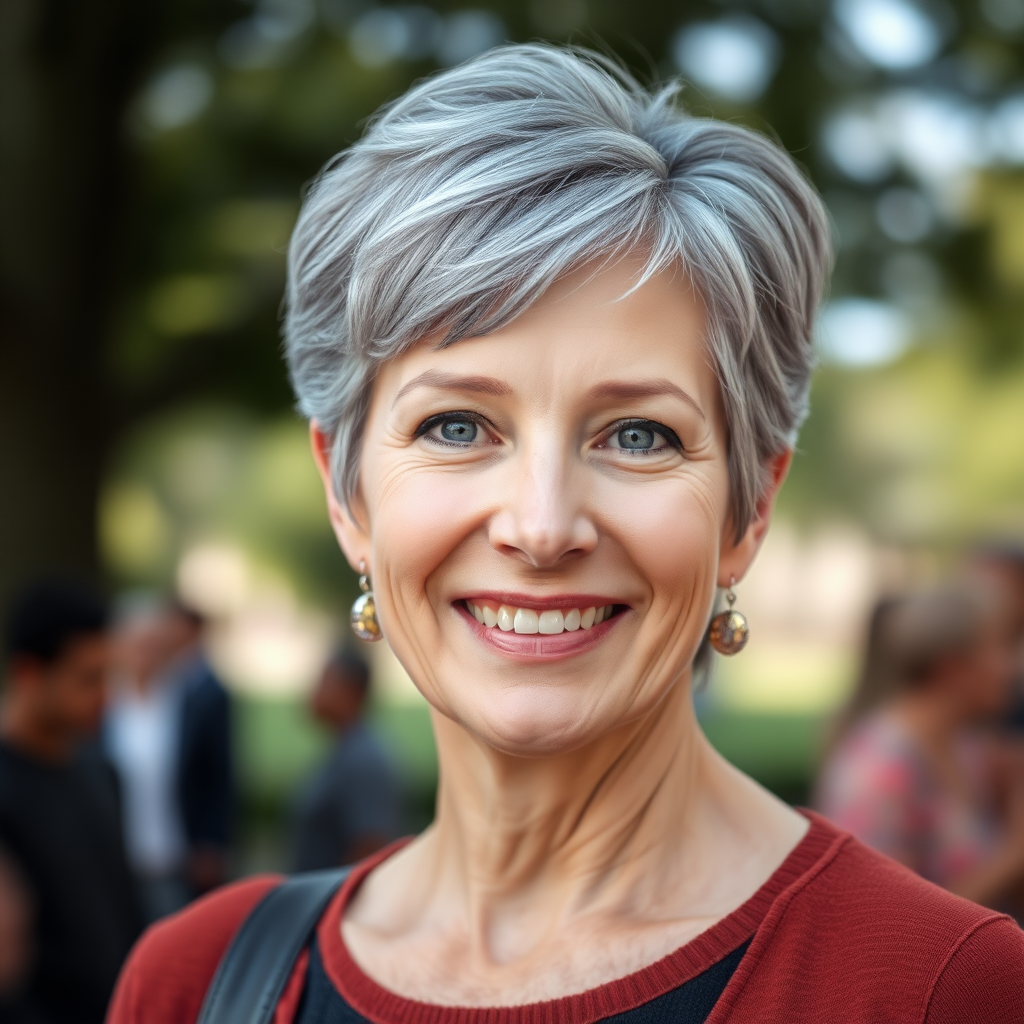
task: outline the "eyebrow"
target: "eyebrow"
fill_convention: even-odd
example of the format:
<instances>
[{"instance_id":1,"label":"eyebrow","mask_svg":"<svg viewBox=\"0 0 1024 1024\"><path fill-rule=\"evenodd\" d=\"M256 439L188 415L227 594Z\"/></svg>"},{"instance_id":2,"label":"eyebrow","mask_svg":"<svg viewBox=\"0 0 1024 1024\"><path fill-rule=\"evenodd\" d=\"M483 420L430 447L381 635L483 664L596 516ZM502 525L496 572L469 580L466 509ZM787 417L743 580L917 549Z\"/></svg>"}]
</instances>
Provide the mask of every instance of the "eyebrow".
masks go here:
<instances>
[{"instance_id":1,"label":"eyebrow","mask_svg":"<svg viewBox=\"0 0 1024 1024\"><path fill-rule=\"evenodd\" d=\"M476 394L482 394L498 397L510 397L513 393L511 386L504 382L492 377L454 374L435 370L427 370L405 384L398 392L392 405L397 403L404 395L413 390L422 387Z\"/></svg>"},{"instance_id":2,"label":"eyebrow","mask_svg":"<svg viewBox=\"0 0 1024 1024\"><path fill-rule=\"evenodd\" d=\"M679 386L663 377L638 381L606 381L596 385L590 392L591 398L604 399L621 399L626 400L640 398L660 397L666 395L680 399L691 406L705 419L705 414L696 400Z\"/></svg>"}]
</instances>

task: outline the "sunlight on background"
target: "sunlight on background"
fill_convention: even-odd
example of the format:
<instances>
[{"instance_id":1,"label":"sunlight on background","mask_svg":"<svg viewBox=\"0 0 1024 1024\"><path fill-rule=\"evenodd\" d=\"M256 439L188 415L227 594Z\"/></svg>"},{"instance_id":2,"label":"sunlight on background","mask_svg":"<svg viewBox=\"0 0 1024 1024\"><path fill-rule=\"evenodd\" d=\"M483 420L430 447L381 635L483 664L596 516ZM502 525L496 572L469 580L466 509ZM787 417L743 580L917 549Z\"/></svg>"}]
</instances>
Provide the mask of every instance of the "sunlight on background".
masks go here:
<instances>
[{"instance_id":1,"label":"sunlight on background","mask_svg":"<svg viewBox=\"0 0 1024 1024\"><path fill-rule=\"evenodd\" d=\"M780 56L780 48L775 34L761 21L749 16L731 16L712 22L695 23L679 31L672 46L678 70L699 86L734 102L743 103L757 99L765 90L776 70Z\"/></svg>"}]
</instances>

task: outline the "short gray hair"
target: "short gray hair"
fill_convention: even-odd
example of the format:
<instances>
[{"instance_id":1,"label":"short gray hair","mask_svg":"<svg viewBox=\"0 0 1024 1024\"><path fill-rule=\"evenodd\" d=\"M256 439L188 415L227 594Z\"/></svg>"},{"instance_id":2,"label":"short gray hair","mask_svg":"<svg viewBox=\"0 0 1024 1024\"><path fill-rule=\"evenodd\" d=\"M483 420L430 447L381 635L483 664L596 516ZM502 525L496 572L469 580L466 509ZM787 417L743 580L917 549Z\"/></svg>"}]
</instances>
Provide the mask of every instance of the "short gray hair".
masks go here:
<instances>
[{"instance_id":1,"label":"short gray hair","mask_svg":"<svg viewBox=\"0 0 1024 1024\"><path fill-rule=\"evenodd\" d=\"M831 261L830 229L821 200L785 150L758 133L733 124L688 115L677 107L678 82L650 92L613 61L590 51L533 44L503 46L421 82L375 116L362 138L327 164L306 196L289 248L285 336L289 370L300 410L332 438L331 463L336 492L348 504L358 491L360 444L377 368L427 336L439 334L444 345L497 330L527 309L555 280L591 261L641 252L646 259L641 281L669 266L683 264L708 310L708 346L720 381L729 432L730 513L737 536L746 529L762 493L769 460L793 445L804 417L814 356L812 328Z\"/></svg>"}]
</instances>

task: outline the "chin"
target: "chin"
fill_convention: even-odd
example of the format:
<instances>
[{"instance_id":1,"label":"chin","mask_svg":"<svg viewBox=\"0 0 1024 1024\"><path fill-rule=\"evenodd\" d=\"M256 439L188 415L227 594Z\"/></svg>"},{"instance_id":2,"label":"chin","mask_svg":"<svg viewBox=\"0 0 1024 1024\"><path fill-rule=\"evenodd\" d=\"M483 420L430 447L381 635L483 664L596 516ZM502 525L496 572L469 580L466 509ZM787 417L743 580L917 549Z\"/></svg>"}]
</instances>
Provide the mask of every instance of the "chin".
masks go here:
<instances>
[{"instance_id":1,"label":"chin","mask_svg":"<svg viewBox=\"0 0 1024 1024\"><path fill-rule=\"evenodd\" d=\"M461 723L491 747L506 754L522 757L547 757L569 752L584 746L604 733L616 723L609 721L604 729L596 713L597 709L564 693L558 693L547 687L518 687L481 707L473 708Z\"/></svg>"}]
</instances>

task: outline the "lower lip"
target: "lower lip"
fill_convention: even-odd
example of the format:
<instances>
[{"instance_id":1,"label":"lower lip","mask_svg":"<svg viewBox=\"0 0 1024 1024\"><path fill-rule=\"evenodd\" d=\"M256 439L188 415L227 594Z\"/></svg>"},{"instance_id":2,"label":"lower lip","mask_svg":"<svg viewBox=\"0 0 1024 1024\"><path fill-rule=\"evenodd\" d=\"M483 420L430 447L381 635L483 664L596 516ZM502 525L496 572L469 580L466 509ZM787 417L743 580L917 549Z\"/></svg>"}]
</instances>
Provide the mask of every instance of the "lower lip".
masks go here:
<instances>
[{"instance_id":1,"label":"lower lip","mask_svg":"<svg viewBox=\"0 0 1024 1024\"><path fill-rule=\"evenodd\" d=\"M621 617L621 612L588 629L580 628L574 631L564 631L558 634L521 634L483 625L460 603L454 606L462 618L480 639L505 656L527 661L557 660L574 656L588 650L602 641L615 626Z\"/></svg>"}]
</instances>

